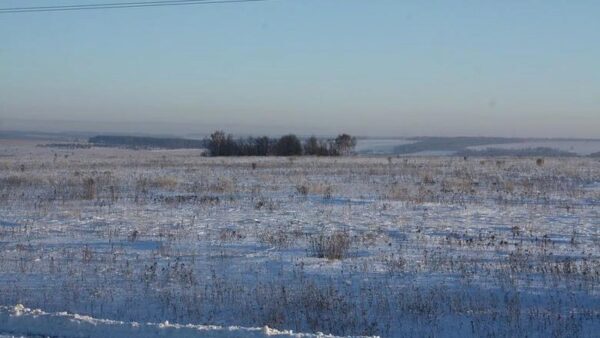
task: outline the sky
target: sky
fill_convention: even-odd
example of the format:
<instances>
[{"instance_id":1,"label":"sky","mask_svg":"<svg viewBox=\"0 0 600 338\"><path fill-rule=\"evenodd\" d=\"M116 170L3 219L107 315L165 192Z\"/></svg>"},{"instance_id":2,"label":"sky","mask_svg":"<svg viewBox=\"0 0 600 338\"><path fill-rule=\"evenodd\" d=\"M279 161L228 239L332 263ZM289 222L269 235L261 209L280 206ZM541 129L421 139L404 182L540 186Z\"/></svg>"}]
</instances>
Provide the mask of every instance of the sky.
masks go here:
<instances>
[{"instance_id":1,"label":"sky","mask_svg":"<svg viewBox=\"0 0 600 338\"><path fill-rule=\"evenodd\" d=\"M333 134L341 132L370 136L507 136L600 138L600 1L513 0L501 1L299 0L271 0L263 2L68 12L0 14L0 129L76 130L181 133L204 133L217 128L236 133L268 133ZM127 0L27 0L0 0L0 7L59 4L118 2Z\"/></svg>"}]
</instances>

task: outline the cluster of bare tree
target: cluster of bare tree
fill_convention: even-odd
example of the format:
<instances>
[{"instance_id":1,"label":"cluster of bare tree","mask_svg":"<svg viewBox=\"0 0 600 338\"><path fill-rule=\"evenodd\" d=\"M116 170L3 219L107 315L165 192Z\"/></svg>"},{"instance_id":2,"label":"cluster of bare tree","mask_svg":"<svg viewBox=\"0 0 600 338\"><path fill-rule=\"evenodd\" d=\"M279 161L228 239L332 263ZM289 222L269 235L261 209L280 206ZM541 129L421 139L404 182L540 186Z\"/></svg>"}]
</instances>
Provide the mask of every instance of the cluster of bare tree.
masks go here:
<instances>
[{"instance_id":1,"label":"cluster of bare tree","mask_svg":"<svg viewBox=\"0 0 600 338\"><path fill-rule=\"evenodd\" d=\"M266 136L259 137L235 138L230 134L226 134L222 131L214 131L205 142L210 152L210 156L296 156L305 155L328 156L338 156L351 154L356 144L356 138L346 134L339 135L334 139L320 139L314 136L307 139L303 142L294 134L285 135L277 139L270 138Z\"/></svg>"},{"instance_id":2,"label":"cluster of bare tree","mask_svg":"<svg viewBox=\"0 0 600 338\"><path fill-rule=\"evenodd\" d=\"M343 156L351 154L356 145L356 138L346 134L340 134L334 139L319 139L313 136L307 139L304 144L304 154L308 155L327 156Z\"/></svg>"}]
</instances>

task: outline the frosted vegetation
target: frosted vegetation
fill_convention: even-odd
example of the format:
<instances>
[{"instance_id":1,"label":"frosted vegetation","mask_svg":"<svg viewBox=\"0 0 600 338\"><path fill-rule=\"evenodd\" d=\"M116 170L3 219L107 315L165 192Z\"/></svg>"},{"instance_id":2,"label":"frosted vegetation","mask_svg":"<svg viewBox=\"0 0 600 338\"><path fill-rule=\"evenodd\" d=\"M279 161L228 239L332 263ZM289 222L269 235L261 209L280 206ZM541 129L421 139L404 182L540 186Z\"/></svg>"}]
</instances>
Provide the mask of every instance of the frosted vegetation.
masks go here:
<instances>
[{"instance_id":1,"label":"frosted vegetation","mask_svg":"<svg viewBox=\"0 0 600 338\"><path fill-rule=\"evenodd\" d=\"M106 336L134 336L126 327L142 322L144 336L152 336L159 327L170 329L213 327L219 330L233 327L260 336L298 332L350 335L409 336L594 336L600 327L600 160L591 158L424 158L319 158L309 157L287 158L209 158L199 156L199 151L138 151L118 149L54 149L17 144L0 147L0 306L0 335L57 335L57 325L73 320L101 323ZM70 336L94 336L86 325L64 326Z\"/></svg>"}]
</instances>

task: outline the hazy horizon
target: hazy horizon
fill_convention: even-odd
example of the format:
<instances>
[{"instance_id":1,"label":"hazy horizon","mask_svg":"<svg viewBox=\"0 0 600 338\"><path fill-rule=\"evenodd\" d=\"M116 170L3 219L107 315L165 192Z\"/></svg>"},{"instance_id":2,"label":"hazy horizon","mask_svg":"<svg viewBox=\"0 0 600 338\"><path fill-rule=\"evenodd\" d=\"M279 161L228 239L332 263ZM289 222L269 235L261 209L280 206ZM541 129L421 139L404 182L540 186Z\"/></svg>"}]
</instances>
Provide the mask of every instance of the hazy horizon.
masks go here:
<instances>
[{"instance_id":1,"label":"hazy horizon","mask_svg":"<svg viewBox=\"0 0 600 338\"><path fill-rule=\"evenodd\" d=\"M204 133L220 128L236 134L275 134L288 133L328 135L343 132L372 137L441 136L474 136L600 138L600 34L600 3L591 1L569 2L558 1L506 3L464 1L423 3L419 2L338 0L322 1L273 0L264 2L75 12L0 14L0 130L81 131L181 134ZM22 1L8 0L1 7L23 7ZM34 0L26 5L48 5L44 1ZM56 1L56 4L69 4L73 1Z\"/></svg>"},{"instance_id":2,"label":"hazy horizon","mask_svg":"<svg viewBox=\"0 0 600 338\"><path fill-rule=\"evenodd\" d=\"M255 125L229 124L216 125L197 123L179 123L159 121L123 121L119 122L109 121L71 121L49 120L11 120L0 121L0 132L34 133L64 135L129 135L165 137L178 137L189 138L206 137L216 130L221 130L239 137L267 135L276 137L291 133L304 137L312 136L323 137L331 137L344 133L350 133L354 136L361 138L374 139L403 139L417 137L445 137L449 138L458 137L507 138L523 139L588 140L599 141L600 137L570 136L518 135L488 134L477 133L467 134L444 134L440 133L434 134L429 133L381 134L357 133L344 129L330 129L321 127L313 128L303 128L299 126L278 126L268 127Z\"/></svg>"}]
</instances>

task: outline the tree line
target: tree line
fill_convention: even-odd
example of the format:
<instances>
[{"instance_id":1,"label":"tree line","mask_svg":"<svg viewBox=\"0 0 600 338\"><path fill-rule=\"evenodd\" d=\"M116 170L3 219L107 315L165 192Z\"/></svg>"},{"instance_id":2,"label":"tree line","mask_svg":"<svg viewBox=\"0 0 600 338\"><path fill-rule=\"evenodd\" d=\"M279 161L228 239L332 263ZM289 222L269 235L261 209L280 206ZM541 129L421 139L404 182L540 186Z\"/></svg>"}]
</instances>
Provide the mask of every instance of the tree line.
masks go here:
<instances>
[{"instance_id":1,"label":"tree line","mask_svg":"<svg viewBox=\"0 0 600 338\"><path fill-rule=\"evenodd\" d=\"M339 156L351 154L356 146L356 138L346 134L341 134L333 139L320 139L314 136L308 138L302 142L296 135L292 134L285 135L278 138L270 138L267 136L257 137L235 138L231 135L219 130L212 133L206 141L206 145L211 156L299 156L303 155L326 156Z\"/></svg>"},{"instance_id":2,"label":"tree line","mask_svg":"<svg viewBox=\"0 0 600 338\"><path fill-rule=\"evenodd\" d=\"M89 138L88 142L94 146L115 147L123 147L137 149L151 149L155 148L164 149L200 149L206 146L205 140L201 140L178 138L148 137L140 136L102 135Z\"/></svg>"},{"instance_id":3,"label":"tree line","mask_svg":"<svg viewBox=\"0 0 600 338\"><path fill-rule=\"evenodd\" d=\"M232 135L219 130L212 133L208 138L202 139L164 138L156 137L105 135L91 137L88 141L90 145L109 147L122 147L136 149L208 149L209 156L299 156L303 155L316 156L339 156L351 154L356 146L356 138L346 134L341 134L334 138L326 139L313 136L303 140L292 134L285 135L278 138L271 138L267 136L256 137L236 138Z\"/></svg>"}]
</instances>

